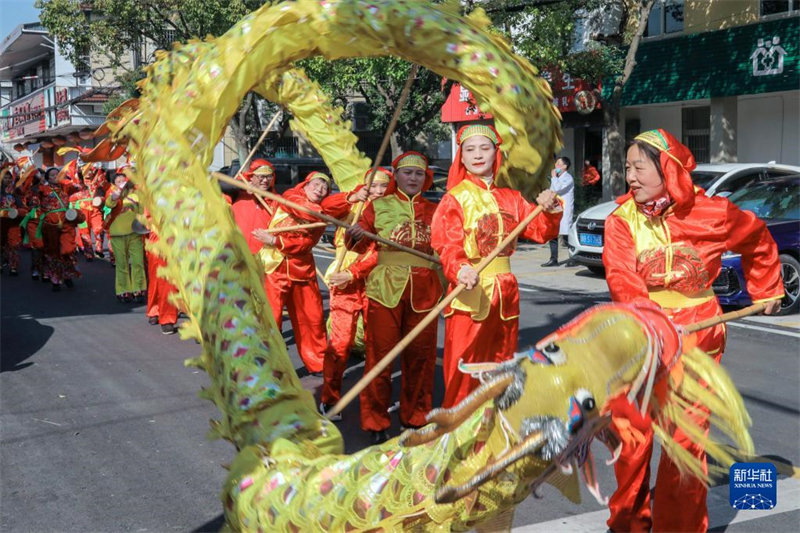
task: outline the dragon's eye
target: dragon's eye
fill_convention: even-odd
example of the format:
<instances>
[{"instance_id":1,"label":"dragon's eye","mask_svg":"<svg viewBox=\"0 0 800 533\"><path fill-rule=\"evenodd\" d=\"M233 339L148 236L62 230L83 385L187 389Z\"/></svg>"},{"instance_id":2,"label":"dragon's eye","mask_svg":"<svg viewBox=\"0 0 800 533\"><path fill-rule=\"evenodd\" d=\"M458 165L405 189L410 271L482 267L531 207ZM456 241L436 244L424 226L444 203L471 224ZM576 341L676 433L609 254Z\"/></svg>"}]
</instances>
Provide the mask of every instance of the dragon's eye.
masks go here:
<instances>
[{"instance_id":1,"label":"dragon's eye","mask_svg":"<svg viewBox=\"0 0 800 533\"><path fill-rule=\"evenodd\" d=\"M555 365L561 365L566 363L566 354L562 350L559 345L551 342L544 346L542 349L543 354Z\"/></svg>"},{"instance_id":2,"label":"dragon's eye","mask_svg":"<svg viewBox=\"0 0 800 533\"><path fill-rule=\"evenodd\" d=\"M596 406L595 400L592 394L588 390L581 388L576 391L575 397L581 407L582 412L588 412L594 410Z\"/></svg>"}]
</instances>

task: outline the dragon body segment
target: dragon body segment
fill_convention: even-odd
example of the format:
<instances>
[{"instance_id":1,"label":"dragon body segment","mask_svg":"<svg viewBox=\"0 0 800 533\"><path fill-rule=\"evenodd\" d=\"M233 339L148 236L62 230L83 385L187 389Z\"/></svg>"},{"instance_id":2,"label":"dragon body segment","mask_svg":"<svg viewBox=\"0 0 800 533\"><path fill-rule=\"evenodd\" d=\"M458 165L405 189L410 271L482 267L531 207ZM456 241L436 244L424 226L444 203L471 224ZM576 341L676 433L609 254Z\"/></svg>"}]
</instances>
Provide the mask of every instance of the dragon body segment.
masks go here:
<instances>
[{"instance_id":1,"label":"dragon body segment","mask_svg":"<svg viewBox=\"0 0 800 533\"><path fill-rule=\"evenodd\" d=\"M451 8L440 9L427 2L298 1L266 6L245 18L226 35L210 42L192 42L160 56L141 85L143 96L137 107L121 111L108 125L116 142L126 142L136 162L134 179L160 238L154 251L168 260L163 274L178 287L191 319L180 334L201 341L203 354L188 362L207 371L212 383L201 394L218 405L222 418L212 422L211 436L229 439L238 450L222 495L228 525L236 530L295 531L329 530L468 529L506 512L544 482L555 484L567 497L578 499L575 466L591 465L589 446L596 435L611 444L604 407L611 398L624 393L650 410L667 444L670 424L685 425L677 407L691 401L714 407L716 421L744 449L748 449L747 417L740 399L721 368L704 363L705 355L681 349L680 336L660 312L627 306L602 306L591 310L508 363L463 367L485 383L455 409L431 412L428 426L351 455L343 455L343 439L335 426L316 412L312 394L301 387L264 296L262 272L234 223L228 206L206 170L215 144L242 96L251 88L279 101L329 106L291 67L291 62L314 53L335 57L392 53L413 59L450 78L470 80L470 88L494 115L513 164L501 176L511 185L518 170L544 177L543 162L559 142L557 113L549 102L549 91L530 65L510 54L507 44L486 30L480 16L464 20ZM294 117L344 184L367 166L332 109L321 122L300 105ZM676 454L678 462L697 475L696 465ZM722 462L730 459L711 446Z\"/></svg>"}]
</instances>

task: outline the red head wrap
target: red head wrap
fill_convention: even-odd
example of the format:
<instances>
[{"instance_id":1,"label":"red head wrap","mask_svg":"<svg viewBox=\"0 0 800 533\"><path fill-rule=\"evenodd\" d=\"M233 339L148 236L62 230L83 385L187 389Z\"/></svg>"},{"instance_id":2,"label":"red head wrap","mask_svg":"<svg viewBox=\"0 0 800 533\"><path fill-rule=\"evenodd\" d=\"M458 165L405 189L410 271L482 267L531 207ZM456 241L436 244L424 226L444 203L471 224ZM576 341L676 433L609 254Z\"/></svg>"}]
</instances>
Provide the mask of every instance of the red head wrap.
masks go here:
<instances>
[{"instance_id":1,"label":"red head wrap","mask_svg":"<svg viewBox=\"0 0 800 533\"><path fill-rule=\"evenodd\" d=\"M424 170L426 175L426 178L421 191L427 191L433 184L433 171L429 169L427 157L420 153L415 151L407 151L398 156L392 163L392 166L395 172L400 169L409 167L420 168ZM396 190L396 179L394 182L395 187L390 186L391 190L387 190L387 194Z\"/></svg>"},{"instance_id":2,"label":"red head wrap","mask_svg":"<svg viewBox=\"0 0 800 533\"><path fill-rule=\"evenodd\" d=\"M694 205L695 191L690 172L696 168L696 161L690 150L664 129L648 130L635 137L635 141L646 144L658 150L661 173L663 174L668 195L674 203L676 209L688 208ZM617 201L623 202L632 196L630 192Z\"/></svg>"},{"instance_id":3,"label":"red head wrap","mask_svg":"<svg viewBox=\"0 0 800 533\"><path fill-rule=\"evenodd\" d=\"M466 176L467 170L462 161L461 145L466 139L476 136L482 136L486 137L493 143L496 148L502 144L502 140L495 128L490 125L484 125L477 124L464 126L459 131L456 139L458 147L454 160L449 171L447 185L447 191L459 184ZM498 170L502 162L502 152L497 148L493 166L492 168L493 176L496 176Z\"/></svg>"},{"instance_id":4,"label":"red head wrap","mask_svg":"<svg viewBox=\"0 0 800 533\"><path fill-rule=\"evenodd\" d=\"M251 161L247 171L242 172L241 174L249 183L253 175L258 174L275 175L274 165L265 159L258 158ZM273 179L268 190L274 193L275 191L275 180Z\"/></svg>"}]
</instances>

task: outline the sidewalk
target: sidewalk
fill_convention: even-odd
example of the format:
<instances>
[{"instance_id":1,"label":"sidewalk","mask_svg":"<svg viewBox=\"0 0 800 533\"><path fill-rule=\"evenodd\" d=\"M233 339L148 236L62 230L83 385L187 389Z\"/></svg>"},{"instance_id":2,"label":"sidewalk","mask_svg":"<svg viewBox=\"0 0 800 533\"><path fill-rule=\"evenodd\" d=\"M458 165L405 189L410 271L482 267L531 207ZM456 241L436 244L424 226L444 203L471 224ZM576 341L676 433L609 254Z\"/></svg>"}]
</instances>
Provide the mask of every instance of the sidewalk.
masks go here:
<instances>
[{"instance_id":1,"label":"sidewalk","mask_svg":"<svg viewBox=\"0 0 800 533\"><path fill-rule=\"evenodd\" d=\"M604 276L592 273L584 266L566 266L569 257L568 250L564 247L559 247L559 265L554 267L541 267L550 257L549 245L526 242L520 242L515 253L511 256L512 269L522 289L529 288L544 290L567 291L587 295L596 295L597 299L607 301L611 299Z\"/></svg>"}]
</instances>

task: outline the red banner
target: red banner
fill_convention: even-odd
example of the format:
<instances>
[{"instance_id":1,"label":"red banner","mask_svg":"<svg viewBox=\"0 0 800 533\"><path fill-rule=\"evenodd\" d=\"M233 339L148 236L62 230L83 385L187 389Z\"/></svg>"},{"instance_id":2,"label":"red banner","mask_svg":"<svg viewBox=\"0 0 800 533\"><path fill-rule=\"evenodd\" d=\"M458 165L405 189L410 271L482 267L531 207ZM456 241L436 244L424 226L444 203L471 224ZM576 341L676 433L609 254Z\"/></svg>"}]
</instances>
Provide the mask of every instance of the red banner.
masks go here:
<instances>
[{"instance_id":1,"label":"red banner","mask_svg":"<svg viewBox=\"0 0 800 533\"><path fill-rule=\"evenodd\" d=\"M471 92L459 84L455 83L452 87L449 95L442 108L441 120L445 123L462 122L487 119L491 119L492 115L488 113L481 113Z\"/></svg>"}]
</instances>

